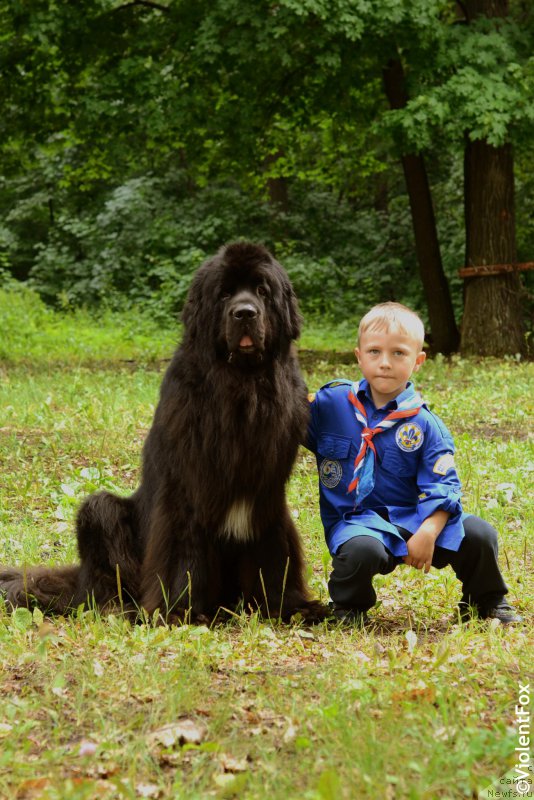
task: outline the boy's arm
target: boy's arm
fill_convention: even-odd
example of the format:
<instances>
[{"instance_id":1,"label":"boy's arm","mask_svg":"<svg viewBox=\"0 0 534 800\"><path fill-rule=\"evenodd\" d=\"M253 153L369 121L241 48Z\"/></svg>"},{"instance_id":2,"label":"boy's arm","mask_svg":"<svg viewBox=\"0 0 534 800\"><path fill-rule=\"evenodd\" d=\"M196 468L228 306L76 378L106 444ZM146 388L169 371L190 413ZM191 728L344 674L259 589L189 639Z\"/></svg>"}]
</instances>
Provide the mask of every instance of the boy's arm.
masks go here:
<instances>
[{"instance_id":1,"label":"boy's arm","mask_svg":"<svg viewBox=\"0 0 534 800\"><path fill-rule=\"evenodd\" d=\"M429 416L417 476L419 499L417 510L419 526L414 534L407 542L408 555L403 558L404 562L418 569L424 569L429 572L436 542L450 518L461 514L461 485L454 464L454 443L450 433L440 419L429 412Z\"/></svg>"},{"instance_id":2,"label":"boy's arm","mask_svg":"<svg viewBox=\"0 0 534 800\"><path fill-rule=\"evenodd\" d=\"M439 418L429 412L422 451L420 457L416 480L419 496L417 507L418 524L420 528L424 522L438 511L447 512L450 517L454 517L462 513L461 498L461 485L454 462L454 443L450 433ZM434 523L429 523L430 527L434 528Z\"/></svg>"},{"instance_id":3,"label":"boy's arm","mask_svg":"<svg viewBox=\"0 0 534 800\"><path fill-rule=\"evenodd\" d=\"M316 453L318 420L318 403L315 392L312 394L308 394L308 401L310 410L310 414L306 433L304 439L301 443L304 447L314 453Z\"/></svg>"},{"instance_id":4,"label":"boy's arm","mask_svg":"<svg viewBox=\"0 0 534 800\"><path fill-rule=\"evenodd\" d=\"M427 574L430 569L436 540L445 526L450 515L448 511L437 510L423 521L416 533L407 541L408 555L403 558L404 563L417 569L424 569Z\"/></svg>"}]
</instances>

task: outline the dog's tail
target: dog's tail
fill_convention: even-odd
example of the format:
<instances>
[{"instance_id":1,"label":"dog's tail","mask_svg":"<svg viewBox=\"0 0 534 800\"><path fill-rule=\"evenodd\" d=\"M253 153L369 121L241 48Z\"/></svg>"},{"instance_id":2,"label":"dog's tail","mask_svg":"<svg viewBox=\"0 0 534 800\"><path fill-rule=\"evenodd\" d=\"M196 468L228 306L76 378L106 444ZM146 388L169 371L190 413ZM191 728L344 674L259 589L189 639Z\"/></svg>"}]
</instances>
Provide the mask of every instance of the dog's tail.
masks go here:
<instances>
[{"instance_id":1,"label":"dog's tail","mask_svg":"<svg viewBox=\"0 0 534 800\"><path fill-rule=\"evenodd\" d=\"M54 614L63 614L75 607L80 566L52 567L9 568L0 566L0 597L4 598L8 608L25 607L30 609L35 607Z\"/></svg>"}]
</instances>

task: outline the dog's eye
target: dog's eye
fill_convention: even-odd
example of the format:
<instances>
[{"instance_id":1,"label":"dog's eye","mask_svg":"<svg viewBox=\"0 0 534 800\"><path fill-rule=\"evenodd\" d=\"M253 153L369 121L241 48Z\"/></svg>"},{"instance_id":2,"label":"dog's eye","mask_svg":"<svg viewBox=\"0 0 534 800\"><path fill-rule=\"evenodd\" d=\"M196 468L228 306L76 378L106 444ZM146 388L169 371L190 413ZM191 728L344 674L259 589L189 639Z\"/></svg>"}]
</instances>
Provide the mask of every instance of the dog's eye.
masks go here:
<instances>
[{"instance_id":1,"label":"dog's eye","mask_svg":"<svg viewBox=\"0 0 534 800\"><path fill-rule=\"evenodd\" d=\"M269 293L267 288L263 285L259 285L257 288L257 293L258 295L263 297L267 297Z\"/></svg>"},{"instance_id":2,"label":"dog's eye","mask_svg":"<svg viewBox=\"0 0 534 800\"><path fill-rule=\"evenodd\" d=\"M220 299L221 301L225 301L229 299L231 295L230 294L229 292L222 292L220 295Z\"/></svg>"}]
</instances>

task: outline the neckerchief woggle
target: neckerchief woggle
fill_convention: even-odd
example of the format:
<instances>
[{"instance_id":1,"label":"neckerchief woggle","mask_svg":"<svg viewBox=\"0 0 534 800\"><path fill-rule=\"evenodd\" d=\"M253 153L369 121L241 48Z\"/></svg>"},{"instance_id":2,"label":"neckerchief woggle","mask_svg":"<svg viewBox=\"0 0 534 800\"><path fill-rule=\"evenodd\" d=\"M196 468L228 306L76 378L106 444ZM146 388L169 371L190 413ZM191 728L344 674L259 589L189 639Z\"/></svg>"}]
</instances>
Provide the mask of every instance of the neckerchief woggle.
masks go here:
<instances>
[{"instance_id":1,"label":"neckerchief woggle","mask_svg":"<svg viewBox=\"0 0 534 800\"><path fill-rule=\"evenodd\" d=\"M356 419L363 425L360 448L354 463L354 473L348 488L348 493L356 490L356 504L370 494L374 487L374 482L376 450L373 440L375 436L393 427L401 420L417 415L423 404L422 396L416 392L397 405L397 409L391 411L375 428L369 428L366 411L357 395L364 382L353 383L349 391L348 398L353 406Z\"/></svg>"}]
</instances>

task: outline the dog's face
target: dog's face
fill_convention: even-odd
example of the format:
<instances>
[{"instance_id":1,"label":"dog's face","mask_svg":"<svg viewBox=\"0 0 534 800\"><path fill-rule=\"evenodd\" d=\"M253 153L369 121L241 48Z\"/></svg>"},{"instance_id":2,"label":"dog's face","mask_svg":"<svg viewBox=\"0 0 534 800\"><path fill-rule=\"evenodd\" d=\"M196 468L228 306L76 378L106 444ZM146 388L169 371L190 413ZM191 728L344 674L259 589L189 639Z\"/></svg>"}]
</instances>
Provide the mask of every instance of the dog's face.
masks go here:
<instances>
[{"instance_id":1,"label":"dog's face","mask_svg":"<svg viewBox=\"0 0 534 800\"><path fill-rule=\"evenodd\" d=\"M299 336L301 321L295 296L289 278L281 266L264 247L248 243L235 243L223 248L200 268L193 282L183 314L186 337L204 340L205 348L215 348L216 357L240 366L257 364L268 358L288 351L291 340Z\"/></svg>"}]
</instances>

